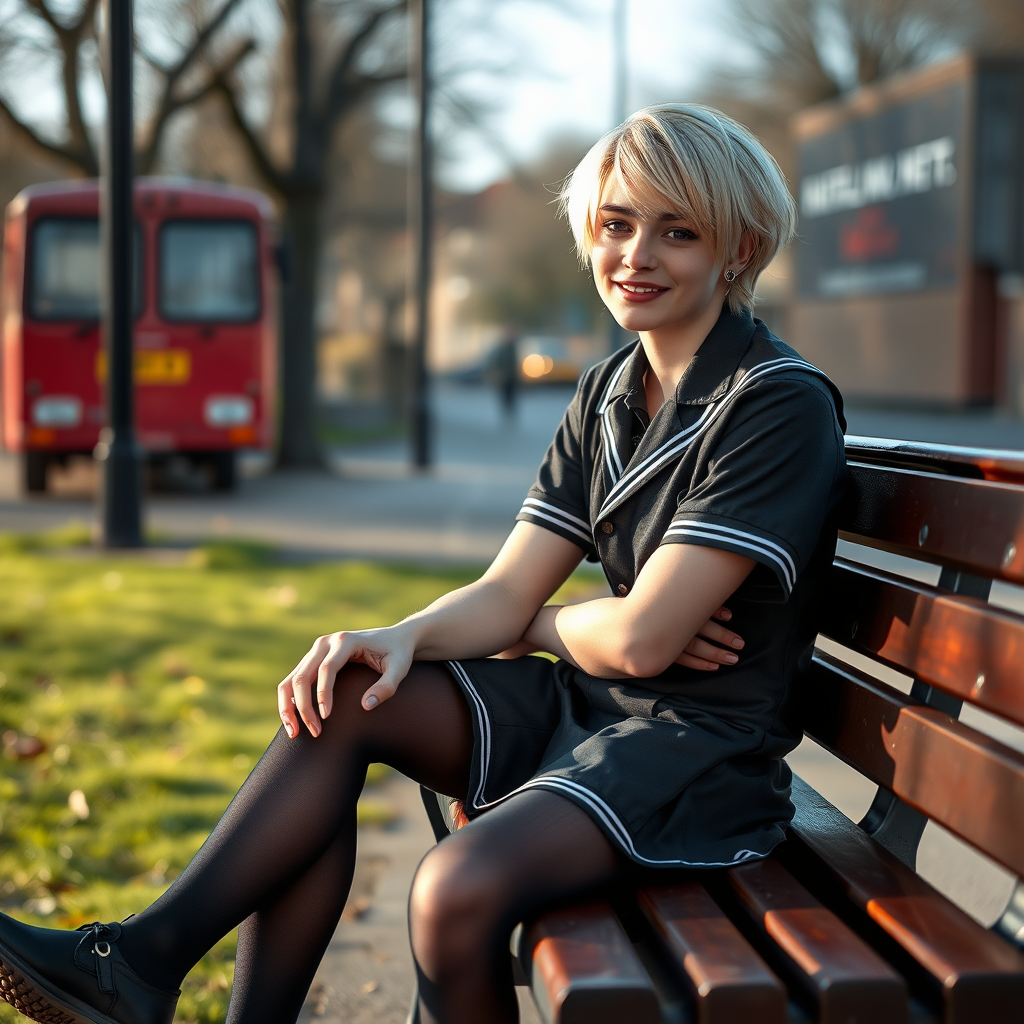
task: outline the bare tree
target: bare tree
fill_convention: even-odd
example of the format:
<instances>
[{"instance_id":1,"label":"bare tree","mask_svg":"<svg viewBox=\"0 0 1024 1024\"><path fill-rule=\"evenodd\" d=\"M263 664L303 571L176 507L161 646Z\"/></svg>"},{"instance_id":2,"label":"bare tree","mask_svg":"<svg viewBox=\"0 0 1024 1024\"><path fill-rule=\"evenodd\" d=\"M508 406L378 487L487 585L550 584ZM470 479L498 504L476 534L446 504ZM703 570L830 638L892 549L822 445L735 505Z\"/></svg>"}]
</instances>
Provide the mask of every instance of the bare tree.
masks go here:
<instances>
[{"instance_id":1,"label":"bare tree","mask_svg":"<svg viewBox=\"0 0 1024 1024\"><path fill-rule=\"evenodd\" d=\"M733 28L752 58L753 70L732 69L719 88L758 105L770 106L782 115L926 62L961 45L970 36L978 13L962 0L733 0Z\"/></svg>"},{"instance_id":2,"label":"bare tree","mask_svg":"<svg viewBox=\"0 0 1024 1024\"><path fill-rule=\"evenodd\" d=\"M404 36L400 31L405 0L280 0L285 52L279 65L285 80L278 107L287 106L286 117L278 120L287 137L285 158L275 158L266 132L258 131L244 110L244 86L231 70L216 75L216 87L261 177L280 199L287 241L289 266L283 294L279 465L308 468L321 465L315 405L315 327L316 289L323 237L322 220L331 164L332 143L340 123L383 88L406 77Z\"/></svg>"},{"instance_id":3,"label":"bare tree","mask_svg":"<svg viewBox=\"0 0 1024 1024\"><path fill-rule=\"evenodd\" d=\"M0 112L17 135L39 153L67 164L86 176L98 175L99 163L94 135L85 116L85 94L91 76L95 83L99 73L96 42L96 15L99 0L82 0L72 7L49 0L7 0L0 4L0 54L3 60L0 78ZM211 42L241 0L225 0L216 13L200 20L173 61L164 63L151 57L149 63L159 77L158 98L150 113L140 118L140 143L136 167L145 174L153 168L164 129L171 116L211 92L219 76L229 73L248 51L248 47L238 48L211 64ZM56 77L64 105L58 123L31 112L38 84L31 77L39 73L40 65Z\"/></svg>"}]
</instances>

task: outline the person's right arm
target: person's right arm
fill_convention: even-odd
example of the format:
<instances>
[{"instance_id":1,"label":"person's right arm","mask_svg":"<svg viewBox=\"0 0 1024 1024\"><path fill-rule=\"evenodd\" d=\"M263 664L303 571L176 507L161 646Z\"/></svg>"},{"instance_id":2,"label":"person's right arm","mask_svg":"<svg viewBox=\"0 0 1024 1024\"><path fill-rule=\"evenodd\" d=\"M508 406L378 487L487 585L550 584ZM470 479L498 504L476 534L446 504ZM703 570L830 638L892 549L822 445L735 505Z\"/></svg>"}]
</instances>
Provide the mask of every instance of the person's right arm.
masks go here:
<instances>
[{"instance_id":1,"label":"person's right arm","mask_svg":"<svg viewBox=\"0 0 1024 1024\"><path fill-rule=\"evenodd\" d=\"M584 554L579 546L550 531L528 523L517 523L495 560L480 579L443 596L424 609L390 627L355 631L341 631L318 638L308 653L278 687L279 712L289 736L297 736L300 719L314 736L320 733L321 720L331 713L334 680L343 666L350 661L362 662L381 675L361 699L366 711L392 696L415 659L435 661L487 657L517 645L539 610L576 567Z\"/></svg>"}]
</instances>

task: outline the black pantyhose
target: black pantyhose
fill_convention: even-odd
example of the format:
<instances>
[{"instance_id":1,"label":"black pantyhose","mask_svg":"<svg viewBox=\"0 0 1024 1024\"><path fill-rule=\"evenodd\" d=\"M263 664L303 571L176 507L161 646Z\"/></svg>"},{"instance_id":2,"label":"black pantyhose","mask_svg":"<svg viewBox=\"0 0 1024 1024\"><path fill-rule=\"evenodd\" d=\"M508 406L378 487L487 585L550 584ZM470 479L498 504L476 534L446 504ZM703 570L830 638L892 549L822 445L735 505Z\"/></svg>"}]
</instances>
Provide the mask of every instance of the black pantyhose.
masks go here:
<instances>
[{"instance_id":1,"label":"black pantyhose","mask_svg":"<svg viewBox=\"0 0 1024 1024\"><path fill-rule=\"evenodd\" d=\"M467 789L472 737L467 703L445 667L417 663L393 697L369 713L358 702L376 676L362 666L351 666L339 675L333 712L316 740L304 731L295 741L279 733L193 861L158 901L124 925L120 951L141 977L162 989L173 989L208 949L236 925L241 925L229 1024L287 1024L295 1019L344 906L354 869L356 832L355 807L369 762L382 761L436 791L462 797ZM506 941L515 921L542 901L582 889L611 876L617 862L611 847L585 813L553 793L530 792L507 801L430 852L417 875L410 907L413 944L421 980L424 1022L515 1021Z\"/></svg>"},{"instance_id":2,"label":"black pantyhose","mask_svg":"<svg viewBox=\"0 0 1024 1024\"><path fill-rule=\"evenodd\" d=\"M418 974L421 1024L487 1023L514 1024L519 1018L511 971L509 939L513 926L553 899L574 896L596 885L612 880L620 864L617 853L585 811L555 793L532 789L512 797L439 844L426 855L416 875L410 900L410 935Z\"/></svg>"},{"instance_id":3,"label":"black pantyhose","mask_svg":"<svg viewBox=\"0 0 1024 1024\"><path fill-rule=\"evenodd\" d=\"M160 988L173 989L208 949L235 926L242 924L229 1020L233 1024L283 1024L296 1018L310 982L344 907L354 868L356 829L355 808L369 762L384 761L436 790L458 796L465 793L472 733L465 700L445 667L417 664L393 697L369 713L361 709L358 701L377 676L361 665L342 672L336 685L334 710L316 740L304 728L294 741L280 731L195 858L160 899L126 924L118 947L139 975Z\"/></svg>"}]
</instances>

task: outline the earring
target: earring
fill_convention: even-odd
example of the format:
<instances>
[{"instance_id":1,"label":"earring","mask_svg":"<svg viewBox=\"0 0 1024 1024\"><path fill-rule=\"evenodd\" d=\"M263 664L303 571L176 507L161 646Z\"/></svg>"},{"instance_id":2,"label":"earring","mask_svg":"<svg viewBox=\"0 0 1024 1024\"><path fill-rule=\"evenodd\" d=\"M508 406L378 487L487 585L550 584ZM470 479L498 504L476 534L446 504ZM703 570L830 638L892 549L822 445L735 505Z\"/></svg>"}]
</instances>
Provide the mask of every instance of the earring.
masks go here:
<instances>
[{"instance_id":1,"label":"earring","mask_svg":"<svg viewBox=\"0 0 1024 1024\"><path fill-rule=\"evenodd\" d=\"M737 275L735 271L731 269L725 271L724 277L727 282L731 283L736 280Z\"/></svg>"}]
</instances>

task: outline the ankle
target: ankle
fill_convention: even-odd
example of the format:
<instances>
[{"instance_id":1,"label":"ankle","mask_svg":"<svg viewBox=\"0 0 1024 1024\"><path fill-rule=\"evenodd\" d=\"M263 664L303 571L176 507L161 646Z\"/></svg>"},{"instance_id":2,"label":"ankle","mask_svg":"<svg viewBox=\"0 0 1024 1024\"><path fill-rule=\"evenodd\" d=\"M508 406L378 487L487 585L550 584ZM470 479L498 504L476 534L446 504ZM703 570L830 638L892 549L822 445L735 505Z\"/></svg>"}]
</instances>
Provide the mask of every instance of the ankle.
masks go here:
<instances>
[{"instance_id":1,"label":"ankle","mask_svg":"<svg viewBox=\"0 0 1024 1024\"><path fill-rule=\"evenodd\" d=\"M117 945L124 959L141 980L152 986L165 991L177 991L188 969L181 971L171 953L175 945L159 942L159 931L133 915L122 923L122 933Z\"/></svg>"}]
</instances>

